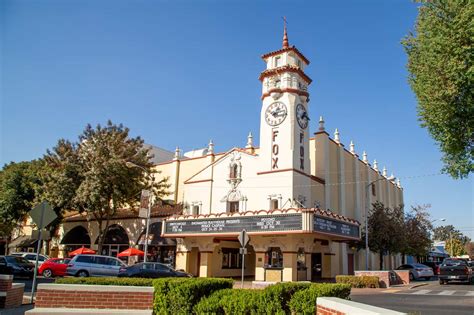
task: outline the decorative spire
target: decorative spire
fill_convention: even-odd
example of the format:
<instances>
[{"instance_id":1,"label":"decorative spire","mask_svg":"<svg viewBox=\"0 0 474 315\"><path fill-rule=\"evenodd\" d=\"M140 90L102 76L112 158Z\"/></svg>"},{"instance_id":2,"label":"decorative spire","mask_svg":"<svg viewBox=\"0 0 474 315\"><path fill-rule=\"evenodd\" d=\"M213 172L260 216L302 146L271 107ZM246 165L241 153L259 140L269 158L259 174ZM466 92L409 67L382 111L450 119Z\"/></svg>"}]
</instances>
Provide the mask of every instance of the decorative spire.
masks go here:
<instances>
[{"instance_id":1,"label":"decorative spire","mask_svg":"<svg viewBox=\"0 0 474 315\"><path fill-rule=\"evenodd\" d=\"M385 166L383 168L382 175L386 177L387 177L387 170Z\"/></svg>"},{"instance_id":2,"label":"decorative spire","mask_svg":"<svg viewBox=\"0 0 474 315\"><path fill-rule=\"evenodd\" d=\"M352 140L351 139L350 146L350 152L353 154L355 154L355 146Z\"/></svg>"},{"instance_id":3,"label":"decorative spire","mask_svg":"<svg viewBox=\"0 0 474 315\"><path fill-rule=\"evenodd\" d=\"M376 160L374 160L373 164L375 172L376 171L378 171L378 164Z\"/></svg>"},{"instance_id":4,"label":"decorative spire","mask_svg":"<svg viewBox=\"0 0 474 315\"><path fill-rule=\"evenodd\" d=\"M251 132L249 132L247 139L247 143L246 148L253 148L253 136Z\"/></svg>"},{"instance_id":5,"label":"decorative spire","mask_svg":"<svg viewBox=\"0 0 474 315\"><path fill-rule=\"evenodd\" d=\"M391 176L392 180L391 180L394 184L395 182L395 177L392 171L390 178Z\"/></svg>"},{"instance_id":6,"label":"decorative spire","mask_svg":"<svg viewBox=\"0 0 474 315\"><path fill-rule=\"evenodd\" d=\"M214 154L214 144L212 140L211 139L208 145L208 154Z\"/></svg>"},{"instance_id":7,"label":"decorative spire","mask_svg":"<svg viewBox=\"0 0 474 315\"><path fill-rule=\"evenodd\" d=\"M400 189L401 188L401 184L400 179L397 179L397 185Z\"/></svg>"},{"instance_id":8,"label":"decorative spire","mask_svg":"<svg viewBox=\"0 0 474 315\"><path fill-rule=\"evenodd\" d=\"M325 129L325 125L324 127L325 120L324 122L323 116L320 116L319 121L319 129L320 131L324 131Z\"/></svg>"},{"instance_id":9,"label":"decorative spire","mask_svg":"<svg viewBox=\"0 0 474 315\"><path fill-rule=\"evenodd\" d=\"M334 139L336 143L340 144L340 139L339 135L340 135L338 130L336 127L334 134Z\"/></svg>"},{"instance_id":10,"label":"decorative spire","mask_svg":"<svg viewBox=\"0 0 474 315\"><path fill-rule=\"evenodd\" d=\"M284 23L284 31L283 42L282 46L284 50L285 49L289 48L289 45L287 33L287 24L286 17L283 17Z\"/></svg>"},{"instance_id":11,"label":"decorative spire","mask_svg":"<svg viewBox=\"0 0 474 315\"><path fill-rule=\"evenodd\" d=\"M180 151L179 147L176 147L174 156L174 160L178 160L180 157Z\"/></svg>"},{"instance_id":12,"label":"decorative spire","mask_svg":"<svg viewBox=\"0 0 474 315\"><path fill-rule=\"evenodd\" d=\"M363 151L363 157L362 161L366 164L368 164L368 159L366 151Z\"/></svg>"}]
</instances>

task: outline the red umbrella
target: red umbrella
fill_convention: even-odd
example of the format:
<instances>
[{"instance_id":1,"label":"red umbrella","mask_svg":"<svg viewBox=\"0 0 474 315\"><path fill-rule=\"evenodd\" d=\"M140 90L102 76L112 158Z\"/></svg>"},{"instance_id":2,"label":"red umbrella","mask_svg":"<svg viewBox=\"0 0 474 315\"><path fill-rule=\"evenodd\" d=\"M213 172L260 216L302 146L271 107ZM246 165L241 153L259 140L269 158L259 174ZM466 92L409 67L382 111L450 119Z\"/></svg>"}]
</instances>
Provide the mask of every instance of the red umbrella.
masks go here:
<instances>
[{"instance_id":1,"label":"red umbrella","mask_svg":"<svg viewBox=\"0 0 474 315\"><path fill-rule=\"evenodd\" d=\"M95 254L96 252L97 251L87 248L85 248L84 246L71 252L69 254L70 257L80 254Z\"/></svg>"},{"instance_id":2,"label":"red umbrella","mask_svg":"<svg viewBox=\"0 0 474 315\"><path fill-rule=\"evenodd\" d=\"M144 256L144 252L135 248L130 247L124 251L120 252L117 256L118 257L122 257L139 256Z\"/></svg>"}]
</instances>

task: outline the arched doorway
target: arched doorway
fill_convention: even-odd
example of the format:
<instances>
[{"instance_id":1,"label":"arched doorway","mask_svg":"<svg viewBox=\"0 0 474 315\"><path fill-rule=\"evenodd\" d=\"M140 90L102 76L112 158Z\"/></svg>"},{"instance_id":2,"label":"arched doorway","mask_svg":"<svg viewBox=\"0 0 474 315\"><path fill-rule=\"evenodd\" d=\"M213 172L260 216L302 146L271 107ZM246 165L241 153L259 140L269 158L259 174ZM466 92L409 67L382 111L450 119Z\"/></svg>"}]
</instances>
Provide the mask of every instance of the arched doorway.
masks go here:
<instances>
[{"instance_id":1,"label":"arched doorway","mask_svg":"<svg viewBox=\"0 0 474 315\"><path fill-rule=\"evenodd\" d=\"M76 226L67 232L62 239L60 243L65 246L64 250L66 254L72 251L81 247L91 247L91 240L87 229L82 226Z\"/></svg>"},{"instance_id":2,"label":"arched doorway","mask_svg":"<svg viewBox=\"0 0 474 315\"><path fill-rule=\"evenodd\" d=\"M161 237L162 222L154 222L149 225L148 246L148 261L154 261L159 262L171 265L173 267L175 266L176 246L176 240L174 239ZM147 231L143 230L139 237L137 241L138 246L140 250L144 251L145 239L146 232Z\"/></svg>"},{"instance_id":3,"label":"arched doorway","mask_svg":"<svg viewBox=\"0 0 474 315\"><path fill-rule=\"evenodd\" d=\"M116 257L118 253L125 250L130 247L129 239L128 235L124 228L117 224L112 224L114 225L109 226L105 234L104 242L103 242L101 255L105 255L112 256ZM98 244L98 237L95 243Z\"/></svg>"}]
</instances>

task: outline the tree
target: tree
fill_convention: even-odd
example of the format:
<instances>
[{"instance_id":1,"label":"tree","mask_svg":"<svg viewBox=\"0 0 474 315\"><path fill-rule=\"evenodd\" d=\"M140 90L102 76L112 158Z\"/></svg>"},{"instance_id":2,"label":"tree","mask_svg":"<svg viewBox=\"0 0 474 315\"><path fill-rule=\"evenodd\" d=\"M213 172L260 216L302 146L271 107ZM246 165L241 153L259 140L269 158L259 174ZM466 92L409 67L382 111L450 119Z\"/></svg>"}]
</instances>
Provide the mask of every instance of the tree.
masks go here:
<instances>
[{"instance_id":1,"label":"tree","mask_svg":"<svg viewBox=\"0 0 474 315\"><path fill-rule=\"evenodd\" d=\"M466 245L469 241L470 243L470 238L466 236L458 230L452 225L448 225L446 226L440 226L434 229L433 232L433 238L434 240L443 241L448 241L451 239L455 239L460 240L461 244Z\"/></svg>"},{"instance_id":2,"label":"tree","mask_svg":"<svg viewBox=\"0 0 474 315\"><path fill-rule=\"evenodd\" d=\"M404 247L404 221L403 208L399 207L392 209L386 207L380 202L373 203L373 209L369 212L368 221L368 237L369 247L371 251L378 252L380 257L380 269L383 270L383 261L384 255L391 253L397 253L402 251Z\"/></svg>"},{"instance_id":3,"label":"tree","mask_svg":"<svg viewBox=\"0 0 474 315\"><path fill-rule=\"evenodd\" d=\"M42 161L38 160L28 162L12 163L4 166L0 173L0 236L9 238L12 232L25 217L28 212L32 209L37 198L37 189L41 186L40 173L42 166Z\"/></svg>"},{"instance_id":4,"label":"tree","mask_svg":"<svg viewBox=\"0 0 474 315\"><path fill-rule=\"evenodd\" d=\"M50 177L46 184L48 197L55 205L59 207L72 209L92 215L97 221L99 230L98 241L99 252L101 252L104 239L111 219L119 209L136 205L139 199L139 194L142 189L148 189L152 190L157 200L167 194L167 177L155 182L152 177L156 173L150 160L149 150L143 146L144 142L140 137L133 138L129 137L129 129L121 125L116 125L109 121L105 127L99 125L95 128L88 124L79 138L79 143L74 143L64 140L59 140L58 145L46 154L45 159L51 172ZM139 166L139 167L130 168L126 166L127 161Z\"/></svg>"},{"instance_id":5,"label":"tree","mask_svg":"<svg viewBox=\"0 0 474 315\"><path fill-rule=\"evenodd\" d=\"M466 254L465 246L463 245L459 239L453 238L446 241L446 251L453 257L460 256Z\"/></svg>"},{"instance_id":6,"label":"tree","mask_svg":"<svg viewBox=\"0 0 474 315\"><path fill-rule=\"evenodd\" d=\"M402 253L405 255L409 255L418 257L427 255L431 248L432 243L430 235L430 231L432 230L432 225L429 218L430 216L427 210L430 205L419 205L417 206L412 206L411 211L405 215L404 240L404 247Z\"/></svg>"},{"instance_id":7,"label":"tree","mask_svg":"<svg viewBox=\"0 0 474 315\"><path fill-rule=\"evenodd\" d=\"M418 114L421 122L421 126L427 128L429 133L439 145L443 155L444 166L443 171L448 173L454 178L465 178L473 171L474 149L473 141L474 127L474 68L472 62L474 53L473 42L474 34L472 24L474 17L474 7L471 0L423 0L415 27L415 33L410 33L402 42L408 55L409 82L418 100Z\"/></svg>"}]
</instances>

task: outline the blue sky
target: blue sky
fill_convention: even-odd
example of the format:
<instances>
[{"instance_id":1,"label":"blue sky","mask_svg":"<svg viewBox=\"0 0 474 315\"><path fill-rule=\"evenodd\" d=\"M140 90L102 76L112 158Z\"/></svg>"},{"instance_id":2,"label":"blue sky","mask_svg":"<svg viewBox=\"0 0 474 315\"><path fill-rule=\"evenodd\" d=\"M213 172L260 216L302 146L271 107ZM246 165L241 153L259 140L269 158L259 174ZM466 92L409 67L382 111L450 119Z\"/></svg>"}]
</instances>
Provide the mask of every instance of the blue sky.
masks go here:
<instances>
[{"instance_id":1,"label":"blue sky","mask_svg":"<svg viewBox=\"0 0 474 315\"><path fill-rule=\"evenodd\" d=\"M439 174L442 167L439 150L425 130L419 127L416 112L416 100L407 83L406 57L400 42L413 26L417 13L416 4L409 1L221 1L122 1L4 0L0 2L1 74L1 163L39 158L61 138L76 139L87 123L121 122L131 129L132 135L140 135L149 143L171 150L178 146L185 150L203 147L212 138L218 151L245 145L247 132L252 131L258 143L261 86L257 76L265 67L260 55L281 48L282 16L287 16L289 39L311 62L306 73L312 78L310 107L311 129L316 132L318 117L323 114L329 133L337 127L346 146L353 140L359 153L366 150L371 161L375 159L402 180L406 205L431 204L432 219L443 217L474 239L473 197L474 193L472 178L460 181Z\"/></svg>"}]
</instances>

